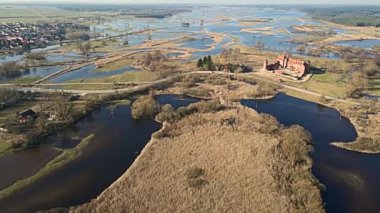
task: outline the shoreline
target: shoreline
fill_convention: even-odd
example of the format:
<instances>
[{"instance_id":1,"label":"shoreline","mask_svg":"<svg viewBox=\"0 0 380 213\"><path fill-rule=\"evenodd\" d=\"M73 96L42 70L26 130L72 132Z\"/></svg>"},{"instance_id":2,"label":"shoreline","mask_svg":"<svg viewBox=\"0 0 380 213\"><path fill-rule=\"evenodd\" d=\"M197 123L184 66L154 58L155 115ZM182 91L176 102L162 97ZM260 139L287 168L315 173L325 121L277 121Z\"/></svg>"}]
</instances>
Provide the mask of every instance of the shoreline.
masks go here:
<instances>
[{"instance_id":1,"label":"shoreline","mask_svg":"<svg viewBox=\"0 0 380 213\"><path fill-rule=\"evenodd\" d=\"M338 148L358 153L367 154L380 154L380 149L377 150L379 151L374 151L365 149L353 148L349 146L352 145L361 145L362 142L356 141L362 137L368 137L368 134L365 132L366 128L361 128L356 120L361 118L350 115L349 111L353 112L352 111L351 109L347 109L347 104L349 103L339 103L333 100L327 100L329 101L323 103L316 98L312 96L307 96L301 95L295 92L291 92L285 91L286 94L303 100L309 101L337 110L340 114L341 116L346 118L351 122L354 127L357 134L358 135L355 141L345 142L334 142L329 145L334 146ZM353 106L354 102L348 105ZM376 124L371 125L376 127ZM369 137L373 139L373 136ZM376 115L374 116L378 116L380 115ZM378 120L377 123L379 122Z\"/></svg>"},{"instance_id":2,"label":"shoreline","mask_svg":"<svg viewBox=\"0 0 380 213\"><path fill-rule=\"evenodd\" d=\"M372 154L370 155L380 154L380 144L379 142L376 142L376 139L374 135L369 135L364 131L368 128L363 128L359 126L358 119L361 119L360 118L348 115L349 114L342 111L344 110L337 108L332 107L337 110L338 110L340 114L349 120L353 125L357 134L357 138L353 141L349 142L336 142L330 143L330 145L343 149L354 152L365 154ZM360 146L372 146L370 145L379 146L379 147L375 148L373 149L375 150L370 150ZM377 123L370 126L378 126L379 122L378 120L367 118L367 121L372 121ZM364 138L366 138L371 140L371 142L367 142L359 141ZM351 146L358 146L360 147L353 147ZM380 115L375 115L378 116Z\"/></svg>"},{"instance_id":3,"label":"shoreline","mask_svg":"<svg viewBox=\"0 0 380 213\"><path fill-rule=\"evenodd\" d=\"M79 212L84 210L88 210L94 208L98 209L97 202L106 202L107 198L107 194L115 194L112 192L115 188L120 194L120 190L124 190L119 186L124 184L126 180L127 182L131 181L130 178L134 175L135 171L146 171L142 170L141 164L149 163L151 160L146 161L146 158L157 151L155 146L160 146L161 143L163 143L162 138L157 138L157 136L160 132L169 131L168 129L173 125L163 121L161 129L155 132L151 136L151 138L141 152L136 158L131 166L116 180L104 190L94 199L88 202L78 206L72 207L66 207L71 212ZM242 114L247 113L256 116L260 115L254 110L240 105L235 105L233 106L227 106L231 107L223 110L215 113L220 114L230 113L235 111L239 112L239 110ZM309 172L313 180L309 183L314 183L314 184L319 182L314 176L311 171L312 162L310 168L302 171ZM322 199L320 194L320 190L315 184L313 189L318 191L320 200ZM174 139L178 136L173 136L175 137L170 139L170 143L174 143ZM188 119L188 117L185 117L175 123ZM193 115L189 115L189 117L194 116L198 116L198 112ZM311 159L309 152L307 158ZM199 116L203 116L204 113L200 113ZM289 185L288 187L292 188L294 185ZM288 208L292 208L293 207L285 206ZM187 128L186 126L182 126L183 128ZM280 183L274 182L277 184L282 184ZM281 200L285 198L282 196ZM286 198L287 200L292 198ZM320 211L323 212L322 208ZM111 198L114 200L114 197ZM212 123L215 121L211 121ZM196 126L195 128L198 130ZM144 200L148 202L148 200Z\"/></svg>"},{"instance_id":4,"label":"shoreline","mask_svg":"<svg viewBox=\"0 0 380 213\"><path fill-rule=\"evenodd\" d=\"M34 183L45 176L54 171L58 169L68 163L78 158L82 153L82 149L90 143L94 136L94 134L90 134L81 140L75 148L69 149L64 150L49 161L38 171L34 174L30 176L23 179L18 180L11 185L5 188L0 191L0 199L3 199L11 195L15 192Z\"/></svg>"},{"instance_id":5,"label":"shoreline","mask_svg":"<svg viewBox=\"0 0 380 213\"><path fill-rule=\"evenodd\" d=\"M354 145L362 143L360 142L355 141L353 142L334 142L329 144L338 148L344 149L349 151L354 152L365 154L369 154L373 155L376 154L380 154L380 150L378 151L374 151L362 149L358 149L347 147L350 145Z\"/></svg>"}]
</instances>

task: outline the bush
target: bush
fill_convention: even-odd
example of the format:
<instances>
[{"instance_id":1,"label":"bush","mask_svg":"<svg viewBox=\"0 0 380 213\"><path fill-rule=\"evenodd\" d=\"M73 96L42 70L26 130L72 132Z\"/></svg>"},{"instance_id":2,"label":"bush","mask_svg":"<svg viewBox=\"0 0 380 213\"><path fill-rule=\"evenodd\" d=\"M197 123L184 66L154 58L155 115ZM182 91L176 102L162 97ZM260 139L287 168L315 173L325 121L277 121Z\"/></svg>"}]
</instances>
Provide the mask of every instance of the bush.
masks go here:
<instances>
[{"instance_id":1,"label":"bush","mask_svg":"<svg viewBox=\"0 0 380 213\"><path fill-rule=\"evenodd\" d=\"M321 208L322 202L319 195L320 191L315 189L315 186L321 188L319 183L313 176L310 171L312 167L312 161L308 155L312 149L311 145L312 141L311 135L299 126L292 126L282 130L278 137L279 143L273 150L274 157L273 159L275 163L273 164L271 173L277 184L277 189L280 193L289 198L293 206L296 210L296 212L309 212L316 208Z\"/></svg>"},{"instance_id":2,"label":"bush","mask_svg":"<svg viewBox=\"0 0 380 213\"><path fill-rule=\"evenodd\" d=\"M174 68L172 67L166 67L164 64L163 67L158 68L157 73L158 73L158 77L162 79L163 78L165 78L173 75L177 73L176 72ZM151 71L153 71L152 69Z\"/></svg>"},{"instance_id":3,"label":"bush","mask_svg":"<svg viewBox=\"0 0 380 213\"><path fill-rule=\"evenodd\" d=\"M378 69L379 69L377 65L374 63L367 65L364 70L364 74L368 76L369 77L375 76L380 73Z\"/></svg>"},{"instance_id":4,"label":"bush","mask_svg":"<svg viewBox=\"0 0 380 213\"><path fill-rule=\"evenodd\" d=\"M225 79L221 77L214 77L213 76L209 77L206 81L208 84L215 85L225 85L227 83Z\"/></svg>"},{"instance_id":5,"label":"bush","mask_svg":"<svg viewBox=\"0 0 380 213\"><path fill-rule=\"evenodd\" d=\"M70 33L66 33L65 37L69 40L76 40L89 41L90 39L90 35L88 33L84 32L68 32Z\"/></svg>"},{"instance_id":6,"label":"bush","mask_svg":"<svg viewBox=\"0 0 380 213\"><path fill-rule=\"evenodd\" d=\"M184 92L185 95L190 96L203 98L207 98L211 96L210 92L214 91L210 89L200 88L196 88L198 89L189 89Z\"/></svg>"},{"instance_id":7,"label":"bush","mask_svg":"<svg viewBox=\"0 0 380 213\"><path fill-rule=\"evenodd\" d=\"M7 62L9 63L4 63L4 64L0 66L0 76L16 76L21 74L20 70L21 68L22 67L15 62Z\"/></svg>"},{"instance_id":8,"label":"bush","mask_svg":"<svg viewBox=\"0 0 380 213\"><path fill-rule=\"evenodd\" d=\"M380 58L376 58L378 59L375 59L375 64L380 67Z\"/></svg>"},{"instance_id":9,"label":"bush","mask_svg":"<svg viewBox=\"0 0 380 213\"><path fill-rule=\"evenodd\" d=\"M167 104L163 106L160 113L156 116L156 119L161 122L173 122L181 118L180 117L180 116L170 104Z\"/></svg>"},{"instance_id":10,"label":"bush","mask_svg":"<svg viewBox=\"0 0 380 213\"><path fill-rule=\"evenodd\" d=\"M46 58L45 54L40 52L41 53L31 53L26 56L27 59L36 60L45 60Z\"/></svg>"},{"instance_id":11,"label":"bush","mask_svg":"<svg viewBox=\"0 0 380 213\"><path fill-rule=\"evenodd\" d=\"M194 111L202 113L216 112L224 109L224 106L222 105L217 101L210 101L208 102L204 101L200 101L200 102L190 105L189 108L191 112L195 112Z\"/></svg>"},{"instance_id":12,"label":"bush","mask_svg":"<svg viewBox=\"0 0 380 213\"><path fill-rule=\"evenodd\" d=\"M184 88L190 88L196 86L196 85L200 80L199 78L192 76L185 76L187 77L183 77L181 80L182 84L180 85Z\"/></svg>"},{"instance_id":13,"label":"bush","mask_svg":"<svg viewBox=\"0 0 380 213\"><path fill-rule=\"evenodd\" d=\"M297 125L289 127L281 132L281 138L282 140L280 144L281 146L281 150L288 160L288 162L291 162L293 166L300 164L302 165L306 163L309 157L308 155L311 150L312 139L311 135L300 126Z\"/></svg>"},{"instance_id":14,"label":"bush","mask_svg":"<svg viewBox=\"0 0 380 213\"><path fill-rule=\"evenodd\" d=\"M277 90L277 87L271 84L264 83L259 85L256 88L252 89L248 95L249 96L253 98L264 97L275 95Z\"/></svg>"},{"instance_id":15,"label":"bush","mask_svg":"<svg viewBox=\"0 0 380 213\"><path fill-rule=\"evenodd\" d=\"M278 121L273 116L266 114L261 114L260 117L259 122L261 125L259 129L257 130L261 133L266 134L277 134L277 133L282 127Z\"/></svg>"},{"instance_id":16,"label":"bush","mask_svg":"<svg viewBox=\"0 0 380 213\"><path fill-rule=\"evenodd\" d=\"M132 105L132 117L135 119L139 119L143 117L147 117L154 118L154 116L158 113L160 109L160 105L159 104L154 98L155 97L148 95L150 96L140 96Z\"/></svg>"},{"instance_id":17,"label":"bush","mask_svg":"<svg viewBox=\"0 0 380 213\"><path fill-rule=\"evenodd\" d=\"M251 85L257 85L257 81L256 80L252 78L242 77L238 77L236 80L244 82Z\"/></svg>"},{"instance_id":18,"label":"bush","mask_svg":"<svg viewBox=\"0 0 380 213\"><path fill-rule=\"evenodd\" d=\"M319 97L319 102L324 103L328 102L327 101L327 100L326 96L322 95Z\"/></svg>"},{"instance_id":19,"label":"bush","mask_svg":"<svg viewBox=\"0 0 380 213\"><path fill-rule=\"evenodd\" d=\"M190 168L192 169L187 170L185 175L186 175L188 182L190 186L190 187L195 188L200 188L207 184L209 182L203 177L205 176L205 172L203 169L196 167L194 168Z\"/></svg>"},{"instance_id":20,"label":"bush","mask_svg":"<svg viewBox=\"0 0 380 213\"><path fill-rule=\"evenodd\" d=\"M178 115L182 118L186 116L191 114L191 110L187 109L189 108L183 107L181 107L177 109L177 111Z\"/></svg>"}]
</instances>

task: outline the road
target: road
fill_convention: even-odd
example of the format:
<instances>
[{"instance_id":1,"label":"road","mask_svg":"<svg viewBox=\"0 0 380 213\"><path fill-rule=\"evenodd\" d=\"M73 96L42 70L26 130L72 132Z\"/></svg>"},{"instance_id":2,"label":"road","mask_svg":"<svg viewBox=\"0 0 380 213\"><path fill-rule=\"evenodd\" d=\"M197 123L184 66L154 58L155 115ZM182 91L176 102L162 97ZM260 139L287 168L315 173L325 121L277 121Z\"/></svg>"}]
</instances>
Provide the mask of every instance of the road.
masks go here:
<instances>
[{"instance_id":1,"label":"road","mask_svg":"<svg viewBox=\"0 0 380 213\"><path fill-rule=\"evenodd\" d=\"M95 82L87 83L54 83L38 84L38 86L56 86L79 85L114 85L118 84L131 85L137 85L132 87L119 89L97 90L80 90L72 89L74 90L60 89L47 89L36 87L25 86L25 87L14 84L0 84L0 87L10 87L19 91L28 92L26 91L45 93L53 93L58 91L61 92L68 93L85 95L86 94L101 94L124 93L131 93L145 90L163 83L166 83L174 80L177 78L189 75L194 75L201 74L205 75L214 74L239 77L251 77L264 82L271 83L286 89L317 97L323 96L321 94L304 89L288 85L282 82L276 82L272 80L256 75L252 74L240 73L231 73L216 71L194 71L185 73L178 74L162 79L150 82L125 82L103 83L93 83ZM329 96L326 96L326 98L332 100L343 103L354 104L358 103L351 101Z\"/></svg>"}]
</instances>

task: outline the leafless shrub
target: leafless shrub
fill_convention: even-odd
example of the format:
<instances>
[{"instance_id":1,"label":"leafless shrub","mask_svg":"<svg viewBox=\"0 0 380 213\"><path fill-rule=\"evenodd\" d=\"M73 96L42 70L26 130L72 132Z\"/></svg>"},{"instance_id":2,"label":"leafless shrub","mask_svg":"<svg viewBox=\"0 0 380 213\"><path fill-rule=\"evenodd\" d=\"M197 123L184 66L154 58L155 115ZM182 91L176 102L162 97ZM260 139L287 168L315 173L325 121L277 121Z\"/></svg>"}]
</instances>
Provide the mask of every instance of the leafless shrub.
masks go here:
<instances>
[{"instance_id":1,"label":"leafless shrub","mask_svg":"<svg viewBox=\"0 0 380 213\"><path fill-rule=\"evenodd\" d=\"M139 119L143 117L149 117L153 118L158 112L160 108L160 107L159 103L155 100L153 96L149 95L147 96L140 96L132 105L132 117L135 119Z\"/></svg>"},{"instance_id":2,"label":"leafless shrub","mask_svg":"<svg viewBox=\"0 0 380 213\"><path fill-rule=\"evenodd\" d=\"M190 187L195 188L200 188L207 184L209 182L203 177L205 176L205 172L203 169L196 167L187 170L185 175L186 175L188 182L190 186Z\"/></svg>"}]
</instances>

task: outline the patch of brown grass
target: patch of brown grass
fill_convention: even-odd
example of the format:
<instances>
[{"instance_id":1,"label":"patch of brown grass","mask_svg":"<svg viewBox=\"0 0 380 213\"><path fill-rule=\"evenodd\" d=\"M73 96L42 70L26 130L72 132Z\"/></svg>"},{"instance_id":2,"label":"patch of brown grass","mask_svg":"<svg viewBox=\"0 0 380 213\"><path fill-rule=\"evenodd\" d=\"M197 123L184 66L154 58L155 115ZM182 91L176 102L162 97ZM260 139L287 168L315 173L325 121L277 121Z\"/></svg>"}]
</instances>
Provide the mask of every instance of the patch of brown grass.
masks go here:
<instances>
[{"instance_id":1,"label":"patch of brown grass","mask_svg":"<svg viewBox=\"0 0 380 213\"><path fill-rule=\"evenodd\" d=\"M210 113L196 113L188 116L176 122L172 125L165 125L162 131L175 132L175 136L155 138L148 144L127 172L106 190L95 200L90 203L71 209L72 212L235 212L323 212L322 204L319 192L310 171L311 167L311 161L307 155L309 145L303 140L281 139L282 136L287 136L291 133L303 134L303 129L284 129L280 126L272 133L258 132L265 122L265 118L250 109L238 107L233 109ZM286 163L279 153L286 154L287 149L293 150L290 161ZM233 127L224 120L234 119ZM292 161L296 159L304 159L301 161ZM285 178L292 176L291 180Z\"/></svg>"}]
</instances>

